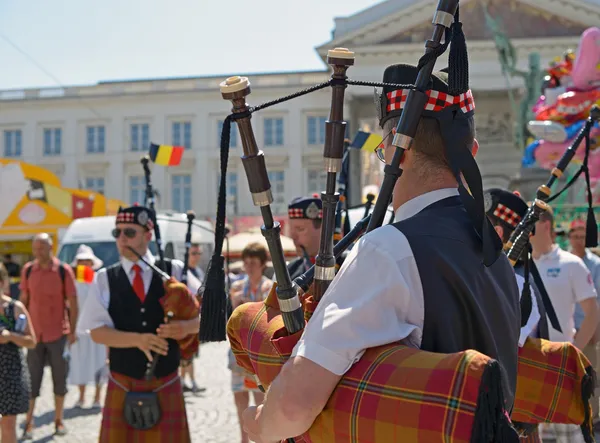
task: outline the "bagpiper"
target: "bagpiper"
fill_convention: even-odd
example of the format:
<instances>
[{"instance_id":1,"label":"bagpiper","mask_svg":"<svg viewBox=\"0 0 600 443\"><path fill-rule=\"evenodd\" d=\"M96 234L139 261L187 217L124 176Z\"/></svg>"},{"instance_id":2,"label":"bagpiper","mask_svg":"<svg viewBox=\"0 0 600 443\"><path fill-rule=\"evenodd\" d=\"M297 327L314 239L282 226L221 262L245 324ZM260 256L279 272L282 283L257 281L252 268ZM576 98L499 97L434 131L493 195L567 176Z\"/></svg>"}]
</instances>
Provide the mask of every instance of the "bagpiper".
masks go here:
<instances>
[{"instance_id":1,"label":"bagpiper","mask_svg":"<svg viewBox=\"0 0 600 443\"><path fill-rule=\"evenodd\" d=\"M181 382L178 373L180 362L180 350L177 340L198 333L200 319L166 322L167 315L159 301L166 293L160 276L149 265L155 264L180 281L184 263L178 260L167 260L159 264L149 249L156 218L154 212L147 207L137 206L119 208L113 233L120 256L120 261L98 272L90 288L89 297L79 323L79 330L89 332L94 341L109 347L109 364L110 374L104 406L99 439L100 443L135 441L187 443L191 442ZM187 274L188 285L194 294L200 285L193 275Z\"/></svg>"}]
</instances>

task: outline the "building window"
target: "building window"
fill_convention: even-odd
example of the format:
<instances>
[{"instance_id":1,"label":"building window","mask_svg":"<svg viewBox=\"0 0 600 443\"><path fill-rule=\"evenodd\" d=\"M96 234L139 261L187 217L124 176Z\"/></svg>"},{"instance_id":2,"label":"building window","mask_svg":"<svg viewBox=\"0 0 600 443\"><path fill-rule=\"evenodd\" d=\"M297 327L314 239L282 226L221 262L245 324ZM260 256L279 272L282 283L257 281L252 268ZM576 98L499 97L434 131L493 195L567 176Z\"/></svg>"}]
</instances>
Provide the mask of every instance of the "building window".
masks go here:
<instances>
[{"instance_id":1,"label":"building window","mask_svg":"<svg viewBox=\"0 0 600 443\"><path fill-rule=\"evenodd\" d=\"M267 173L271 185L271 189L273 197L272 209L275 214L281 215L287 213L287 200L285 194L285 175L284 171L271 171Z\"/></svg>"},{"instance_id":2,"label":"building window","mask_svg":"<svg viewBox=\"0 0 600 443\"><path fill-rule=\"evenodd\" d=\"M328 117L319 117L309 116L308 121L307 129L308 143L310 145L321 145L325 143L325 123Z\"/></svg>"},{"instance_id":3,"label":"building window","mask_svg":"<svg viewBox=\"0 0 600 443\"><path fill-rule=\"evenodd\" d=\"M191 175L172 175L172 208L178 212L186 212L191 209Z\"/></svg>"},{"instance_id":4,"label":"building window","mask_svg":"<svg viewBox=\"0 0 600 443\"><path fill-rule=\"evenodd\" d=\"M22 130L4 130L4 157L20 157L22 154Z\"/></svg>"},{"instance_id":5,"label":"building window","mask_svg":"<svg viewBox=\"0 0 600 443\"><path fill-rule=\"evenodd\" d=\"M105 180L104 177L88 177L85 182L85 186L87 190L90 190L100 194L104 195L105 184Z\"/></svg>"},{"instance_id":6,"label":"building window","mask_svg":"<svg viewBox=\"0 0 600 443\"><path fill-rule=\"evenodd\" d=\"M175 146L182 146L186 149L191 149L191 122L172 122L172 144Z\"/></svg>"},{"instance_id":7,"label":"building window","mask_svg":"<svg viewBox=\"0 0 600 443\"><path fill-rule=\"evenodd\" d=\"M310 195L315 193L319 194L326 189L327 173L323 170L307 170L307 190Z\"/></svg>"},{"instance_id":8,"label":"building window","mask_svg":"<svg viewBox=\"0 0 600 443\"><path fill-rule=\"evenodd\" d=\"M105 126L87 126L87 142L86 147L87 153L105 153Z\"/></svg>"},{"instance_id":9,"label":"building window","mask_svg":"<svg viewBox=\"0 0 600 443\"><path fill-rule=\"evenodd\" d=\"M144 151L148 150L150 145L149 136L149 124L131 124L130 129L130 150L135 152L140 151Z\"/></svg>"},{"instance_id":10,"label":"building window","mask_svg":"<svg viewBox=\"0 0 600 443\"><path fill-rule=\"evenodd\" d=\"M237 123L231 121L230 142L229 147L232 148L236 148L237 146L237 138L238 138L237 134L238 132ZM219 122L218 120L218 125L217 139L220 147L222 130L223 128L223 121L221 120Z\"/></svg>"},{"instance_id":11,"label":"building window","mask_svg":"<svg viewBox=\"0 0 600 443\"><path fill-rule=\"evenodd\" d=\"M265 146L279 146L283 145L284 132L283 125L283 118L264 118L264 140Z\"/></svg>"},{"instance_id":12,"label":"building window","mask_svg":"<svg viewBox=\"0 0 600 443\"><path fill-rule=\"evenodd\" d=\"M137 203L141 205L146 205L145 191L146 187L145 184L145 180L144 176L129 176L130 198L130 205Z\"/></svg>"},{"instance_id":13,"label":"building window","mask_svg":"<svg viewBox=\"0 0 600 443\"><path fill-rule=\"evenodd\" d=\"M43 140L44 144L43 151L44 156L51 156L60 155L61 151L62 139L62 128L45 128L43 135Z\"/></svg>"}]
</instances>

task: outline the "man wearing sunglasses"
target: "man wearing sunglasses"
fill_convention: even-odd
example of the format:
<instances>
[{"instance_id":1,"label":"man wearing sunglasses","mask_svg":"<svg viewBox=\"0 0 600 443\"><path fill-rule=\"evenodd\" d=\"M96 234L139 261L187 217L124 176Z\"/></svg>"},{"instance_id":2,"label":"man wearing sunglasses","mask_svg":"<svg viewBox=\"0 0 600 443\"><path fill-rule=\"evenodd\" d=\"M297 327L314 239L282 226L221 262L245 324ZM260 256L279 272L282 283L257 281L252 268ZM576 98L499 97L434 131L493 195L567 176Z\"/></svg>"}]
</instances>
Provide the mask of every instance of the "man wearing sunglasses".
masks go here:
<instances>
[{"instance_id":1,"label":"man wearing sunglasses","mask_svg":"<svg viewBox=\"0 0 600 443\"><path fill-rule=\"evenodd\" d=\"M155 217L153 211L140 205L119 210L113 235L121 258L119 262L97 273L89 293L89 299L82 313L79 328L83 331L89 330L94 341L109 347L110 380L107 389L99 442L130 441L151 438L157 441L189 442L190 438L181 384L178 374L180 355L176 340L198 333L200 320L164 322L165 314L159 300L165 294L161 277L139 258L136 253L149 263L155 263L156 259L147 248L151 240ZM127 391L152 391L157 390L163 418L150 430L136 430L125 421L123 409ZM184 263L178 260L166 260L162 268L176 279L180 281ZM148 382L145 378L146 370L154 358L158 358L153 379ZM201 283L188 271L188 287L195 294Z\"/></svg>"}]
</instances>

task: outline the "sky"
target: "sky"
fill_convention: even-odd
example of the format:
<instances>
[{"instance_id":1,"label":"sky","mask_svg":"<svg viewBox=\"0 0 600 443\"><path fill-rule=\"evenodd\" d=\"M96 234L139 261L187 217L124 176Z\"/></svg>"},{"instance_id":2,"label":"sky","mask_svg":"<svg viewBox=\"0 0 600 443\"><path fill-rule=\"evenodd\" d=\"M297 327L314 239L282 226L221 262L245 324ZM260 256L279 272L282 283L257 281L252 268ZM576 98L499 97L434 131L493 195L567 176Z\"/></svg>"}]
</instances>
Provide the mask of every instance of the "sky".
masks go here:
<instances>
[{"instance_id":1,"label":"sky","mask_svg":"<svg viewBox=\"0 0 600 443\"><path fill-rule=\"evenodd\" d=\"M282 0L222 0L218 1L196 0L0 0L0 89L11 89L95 84L99 81L115 80L292 71L325 69L314 48L330 40L335 18L351 15L376 4L379 0L304 0L299 2Z\"/></svg>"}]
</instances>

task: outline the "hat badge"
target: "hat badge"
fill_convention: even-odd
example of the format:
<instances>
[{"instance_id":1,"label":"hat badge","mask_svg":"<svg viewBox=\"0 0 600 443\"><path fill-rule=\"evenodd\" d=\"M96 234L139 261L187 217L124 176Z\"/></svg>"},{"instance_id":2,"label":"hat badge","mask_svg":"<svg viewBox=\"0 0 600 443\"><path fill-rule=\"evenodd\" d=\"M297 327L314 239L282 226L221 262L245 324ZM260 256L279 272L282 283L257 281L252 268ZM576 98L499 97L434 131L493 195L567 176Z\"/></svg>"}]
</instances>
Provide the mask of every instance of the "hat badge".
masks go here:
<instances>
[{"instance_id":1,"label":"hat badge","mask_svg":"<svg viewBox=\"0 0 600 443\"><path fill-rule=\"evenodd\" d=\"M146 211L142 211L138 214L137 219L138 223L143 226L144 226L148 223L149 217L147 212Z\"/></svg>"},{"instance_id":2,"label":"hat badge","mask_svg":"<svg viewBox=\"0 0 600 443\"><path fill-rule=\"evenodd\" d=\"M319 212L320 211L318 207L315 202L312 202L307 208L305 212L306 212L307 217L310 219L314 219L318 218Z\"/></svg>"}]
</instances>

